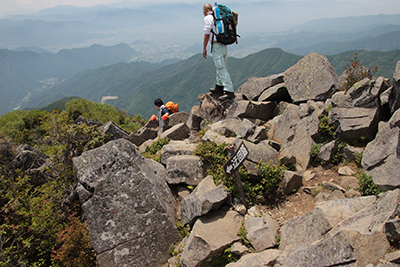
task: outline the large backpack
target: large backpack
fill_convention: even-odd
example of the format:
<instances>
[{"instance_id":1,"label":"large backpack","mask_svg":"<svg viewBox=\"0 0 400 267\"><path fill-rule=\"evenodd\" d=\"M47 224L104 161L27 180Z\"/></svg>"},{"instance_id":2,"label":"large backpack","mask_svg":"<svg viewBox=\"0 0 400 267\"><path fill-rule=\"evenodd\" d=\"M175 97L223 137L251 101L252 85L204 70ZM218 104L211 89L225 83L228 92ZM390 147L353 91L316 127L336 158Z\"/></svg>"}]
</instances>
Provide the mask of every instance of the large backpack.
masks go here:
<instances>
[{"instance_id":1,"label":"large backpack","mask_svg":"<svg viewBox=\"0 0 400 267\"><path fill-rule=\"evenodd\" d=\"M175 113L179 111L179 106L178 104L171 101L170 101L166 103L165 106L171 113Z\"/></svg>"},{"instance_id":2,"label":"large backpack","mask_svg":"<svg viewBox=\"0 0 400 267\"><path fill-rule=\"evenodd\" d=\"M241 37L237 33L236 28L238 21L238 12L232 12L230 8L224 5L215 5L213 14L214 18L214 23L216 27L217 32L212 31L216 37L216 41L220 43L225 45L229 45L237 42L237 37Z\"/></svg>"}]
</instances>

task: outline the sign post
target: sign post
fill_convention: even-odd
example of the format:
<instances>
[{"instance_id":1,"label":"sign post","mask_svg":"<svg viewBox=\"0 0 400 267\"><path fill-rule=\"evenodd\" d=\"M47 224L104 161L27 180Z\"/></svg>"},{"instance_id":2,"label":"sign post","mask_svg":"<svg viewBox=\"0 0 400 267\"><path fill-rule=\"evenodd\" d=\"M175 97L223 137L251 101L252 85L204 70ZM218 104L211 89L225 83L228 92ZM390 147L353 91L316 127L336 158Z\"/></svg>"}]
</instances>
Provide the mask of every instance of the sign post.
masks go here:
<instances>
[{"instance_id":1,"label":"sign post","mask_svg":"<svg viewBox=\"0 0 400 267\"><path fill-rule=\"evenodd\" d=\"M242 202L246 207L247 208L244 191L241 179L240 178L239 170L238 170L240 166L248 156L249 152L243 142L241 142L238 149L234 155L225 163L224 168L225 173L229 176L233 174L235 174L238 189L240 197Z\"/></svg>"}]
</instances>

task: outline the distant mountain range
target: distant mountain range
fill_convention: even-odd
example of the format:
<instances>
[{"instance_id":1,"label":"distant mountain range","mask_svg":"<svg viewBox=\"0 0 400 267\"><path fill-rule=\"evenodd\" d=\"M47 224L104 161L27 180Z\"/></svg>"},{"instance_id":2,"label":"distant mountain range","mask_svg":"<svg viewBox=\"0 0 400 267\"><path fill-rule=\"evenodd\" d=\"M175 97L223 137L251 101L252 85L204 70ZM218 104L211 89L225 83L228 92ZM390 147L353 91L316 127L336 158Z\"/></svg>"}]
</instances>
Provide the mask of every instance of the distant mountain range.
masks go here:
<instances>
[{"instance_id":1,"label":"distant mountain range","mask_svg":"<svg viewBox=\"0 0 400 267\"><path fill-rule=\"evenodd\" d=\"M198 95L205 92L214 85L215 69L212 59L203 59L200 53L188 59L164 66L153 63L140 62L120 63L92 70L86 70L50 88L39 93L24 105L24 107L42 107L64 97L75 96L82 97L92 101L99 102L106 96L112 96L118 98L104 102L126 111L131 115L140 114L145 118L156 112L153 103L154 99L159 97L167 101L171 100L179 103L181 111L190 112L191 107L198 104ZM292 54L277 48L264 50L241 59L229 58L229 69L235 88L237 88L251 77L262 77L283 72L298 62L302 56ZM358 58L363 65L372 69L377 65L379 72L375 74L391 79L397 62L400 58L400 49L387 52L383 52L360 50L349 51L328 57L340 75L343 72L349 59L353 59L357 52Z\"/></svg>"}]
</instances>

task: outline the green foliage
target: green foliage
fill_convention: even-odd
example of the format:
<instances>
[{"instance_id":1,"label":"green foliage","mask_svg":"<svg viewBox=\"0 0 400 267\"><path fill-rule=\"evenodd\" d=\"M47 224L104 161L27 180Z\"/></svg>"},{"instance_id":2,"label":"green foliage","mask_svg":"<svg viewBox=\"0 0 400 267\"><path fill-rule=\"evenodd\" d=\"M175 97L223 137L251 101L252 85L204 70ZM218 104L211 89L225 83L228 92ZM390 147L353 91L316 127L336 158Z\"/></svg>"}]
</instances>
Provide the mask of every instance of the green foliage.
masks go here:
<instances>
[{"instance_id":1,"label":"green foliage","mask_svg":"<svg viewBox=\"0 0 400 267\"><path fill-rule=\"evenodd\" d=\"M360 62L358 58L358 55L358 53L351 54L353 57L353 59L349 59L350 65L349 62L345 68L345 74L347 75L346 80L342 87L338 89L341 91L346 91L351 88L354 84L360 81L365 78L372 78L372 76L368 69L363 66ZM374 69L374 72L377 72L377 65Z\"/></svg>"},{"instance_id":2,"label":"green foliage","mask_svg":"<svg viewBox=\"0 0 400 267\"><path fill-rule=\"evenodd\" d=\"M190 225L188 224L185 225L181 223L176 223L177 228L180 234L180 241L184 239L185 237L190 235L190 230L191 232Z\"/></svg>"},{"instance_id":3,"label":"green foliage","mask_svg":"<svg viewBox=\"0 0 400 267\"><path fill-rule=\"evenodd\" d=\"M361 167L362 158L363 156L363 152L360 153L355 156L355 160L354 160L358 167Z\"/></svg>"},{"instance_id":4,"label":"green foliage","mask_svg":"<svg viewBox=\"0 0 400 267\"><path fill-rule=\"evenodd\" d=\"M359 182L360 188L358 189L360 193L364 196L371 195L377 195L383 192L382 190L378 188L378 187L373 181L372 177L368 175L361 171L360 170L358 174L357 175L358 180L359 178Z\"/></svg>"},{"instance_id":5,"label":"green foliage","mask_svg":"<svg viewBox=\"0 0 400 267\"><path fill-rule=\"evenodd\" d=\"M275 239L275 246L278 247L279 247L279 246L281 242L281 235L277 235Z\"/></svg>"},{"instance_id":6,"label":"green foliage","mask_svg":"<svg viewBox=\"0 0 400 267\"><path fill-rule=\"evenodd\" d=\"M145 123L145 122L140 115L136 115L134 119L130 116L127 116L126 112L118 110L114 106L106 104L102 104L90 101L83 98L79 98L65 104L66 108L65 110L70 118L74 121L80 114L85 118L89 118L97 121L103 123L111 121L115 123L123 128L128 131L133 132L141 128Z\"/></svg>"},{"instance_id":7,"label":"green foliage","mask_svg":"<svg viewBox=\"0 0 400 267\"><path fill-rule=\"evenodd\" d=\"M330 105L329 107L324 110L325 111L321 113L318 118L319 119L318 126L318 132L320 133L320 137L318 141L318 143L322 143L328 140L332 140L335 134L335 127L329 123L329 114L331 107Z\"/></svg>"},{"instance_id":8,"label":"green foliage","mask_svg":"<svg viewBox=\"0 0 400 267\"><path fill-rule=\"evenodd\" d=\"M79 98L77 97L71 96L73 97L67 97L54 102L49 105L48 105L45 107L40 109L40 110L50 112L50 113L54 111L64 111L66 108L66 103L68 103L75 99Z\"/></svg>"},{"instance_id":9,"label":"green foliage","mask_svg":"<svg viewBox=\"0 0 400 267\"><path fill-rule=\"evenodd\" d=\"M240 229L239 227L239 229L238 233L237 233L240 238L240 239L245 246L249 246L250 244L249 240L247 238L247 232L248 234L246 227L245 229L245 224L243 219L242 222Z\"/></svg>"},{"instance_id":10,"label":"green foliage","mask_svg":"<svg viewBox=\"0 0 400 267\"><path fill-rule=\"evenodd\" d=\"M142 153L142 154L145 158L149 158L161 163L161 150L163 146L169 143L169 139L167 138L159 138L149 146L146 146L145 152Z\"/></svg>"},{"instance_id":11,"label":"green foliage","mask_svg":"<svg viewBox=\"0 0 400 267\"><path fill-rule=\"evenodd\" d=\"M236 255L234 255L231 251L231 246L229 246L229 247L225 249L223 254L215 260L212 262L211 267L223 267L230 263L238 261L240 257Z\"/></svg>"},{"instance_id":12,"label":"green foliage","mask_svg":"<svg viewBox=\"0 0 400 267\"><path fill-rule=\"evenodd\" d=\"M319 153L322 146L322 144L316 144L314 145L313 145L310 152L310 156L313 158L315 158Z\"/></svg>"},{"instance_id":13,"label":"green foliage","mask_svg":"<svg viewBox=\"0 0 400 267\"><path fill-rule=\"evenodd\" d=\"M256 183L245 182L245 193L249 204L252 205L258 202L259 196L273 195L277 191L281 184L281 182L284 178L284 174L286 167L270 163L264 164L266 163L258 163L257 168L261 177L261 181Z\"/></svg>"},{"instance_id":14,"label":"green foliage","mask_svg":"<svg viewBox=\"0 0 400 267\"><path fill-rule=\"evenodd\" d=\"M228 161L228 153L225 147L229 145L225 143L218 145L214 142L209 141L197 144L194 154L200 156L201 159L209 166L207 170L207 174L213 176L214 182L218 185L223 183L227 186L230 191L232 190L228 181L225 173L223 168L224 164Z\"/></svg>"}]
</instances>

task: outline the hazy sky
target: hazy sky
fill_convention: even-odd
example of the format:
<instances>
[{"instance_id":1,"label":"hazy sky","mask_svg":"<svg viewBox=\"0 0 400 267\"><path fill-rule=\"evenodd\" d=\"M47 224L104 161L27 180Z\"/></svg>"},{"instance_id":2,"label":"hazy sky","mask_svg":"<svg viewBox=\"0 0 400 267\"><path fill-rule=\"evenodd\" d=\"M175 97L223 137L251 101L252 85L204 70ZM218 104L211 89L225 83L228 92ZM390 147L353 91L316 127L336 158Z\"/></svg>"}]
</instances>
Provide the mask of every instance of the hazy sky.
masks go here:
<instances>
[{"instance_id":1,"label":"hazy sky","mask_svg":"<svg viewBox=\"0 0 400 267\"><path fill-rule=\"evenodd\" d=\"M57 5L72 5L81 7L86 6L91 6L101 4L109 4L121 2L124 0L0 0L0 16L3 16L7 14L13 14L17 13L17 10L28 9L38 10L53 7ZM325 0L264 0L265 1L299 1L297 2L305 1L328 2L332 1L345 2L354 2L371 8L371 15L376 14L377 11L389 14L400 13L400 0ZM159 3L174 2L197 3L201 6L202 1L196 0L145 0L146 3ZM218 3L223 3L242 2L238 0L222 0ZM143 0L130 0L130 2L143 2ZM254 0L250 2L261 2L262 0ZM357 15L357 11L355 11L353 15ZM209 0L205 0L204 2L210 1Z\"/></svg>"}]
</instances>

